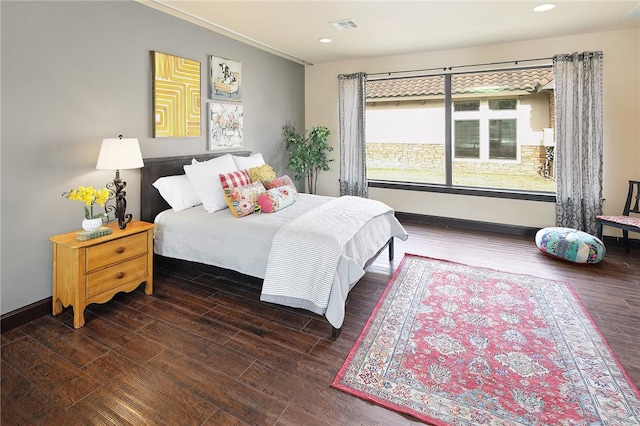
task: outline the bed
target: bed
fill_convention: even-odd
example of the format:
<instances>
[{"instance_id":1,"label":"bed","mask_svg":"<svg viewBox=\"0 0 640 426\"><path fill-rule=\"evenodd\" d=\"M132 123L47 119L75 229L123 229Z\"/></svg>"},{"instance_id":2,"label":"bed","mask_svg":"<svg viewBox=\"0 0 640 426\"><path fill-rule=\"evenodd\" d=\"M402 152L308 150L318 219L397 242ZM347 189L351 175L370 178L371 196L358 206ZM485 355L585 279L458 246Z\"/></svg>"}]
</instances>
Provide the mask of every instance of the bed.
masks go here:
<instances>
[{"instance_id":1,"label":"bed","mask_svg":"<svg viewBox=\"0 0 640 426\"><path fill-rule=\"evenodd\" d=\"M408 235L389 207L380 202L354 197L329 197L298 193L295 203L274 213L255 213L237 219L229 208L209 212L201 205L174 211L152 185L160 177L185 175L183 166L192 164L193 159L203 163L229 153L214 153L202 155L145 159L142 177L141 204L141 219L156 224L154 252L159 256L201 263L262 279L261 301L305 309L326 317L332 327L333 335L337 337L343 322L347 295L363 274L366 268L385 248L389 248L389 260L393 259L393 238L406 239ZM237 157L250 157L248 150L230 153Z\"/></svg>"}]
</instances>

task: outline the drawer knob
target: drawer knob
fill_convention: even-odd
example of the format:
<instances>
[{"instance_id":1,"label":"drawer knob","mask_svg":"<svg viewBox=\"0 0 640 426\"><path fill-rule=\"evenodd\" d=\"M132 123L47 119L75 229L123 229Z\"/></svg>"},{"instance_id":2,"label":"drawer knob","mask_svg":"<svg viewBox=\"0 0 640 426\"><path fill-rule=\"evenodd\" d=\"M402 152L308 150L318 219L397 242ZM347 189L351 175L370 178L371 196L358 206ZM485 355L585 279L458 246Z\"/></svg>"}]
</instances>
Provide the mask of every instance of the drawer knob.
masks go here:
<instances>
[{"instance_id":1,"label":"drawer knob","mask_svg":"<svg viewBox=\"0 0 640 426\"><path fill-rule=\"evenodd\" d=\"M116 275L117 279L122 279L124 276L125 275L124 272L118 272Z\"/></svg>"},{"instance_id":2,"label":"drawer knob","mask_svg":"<svg viewBox=\"0 0 640 426\"><path fill-rule=\"evenodd\" d=\"M116 250L117 253L120 254L124 252L125 250L125 248L123 247L118 247Z\"/></svg>"}]
</instances>

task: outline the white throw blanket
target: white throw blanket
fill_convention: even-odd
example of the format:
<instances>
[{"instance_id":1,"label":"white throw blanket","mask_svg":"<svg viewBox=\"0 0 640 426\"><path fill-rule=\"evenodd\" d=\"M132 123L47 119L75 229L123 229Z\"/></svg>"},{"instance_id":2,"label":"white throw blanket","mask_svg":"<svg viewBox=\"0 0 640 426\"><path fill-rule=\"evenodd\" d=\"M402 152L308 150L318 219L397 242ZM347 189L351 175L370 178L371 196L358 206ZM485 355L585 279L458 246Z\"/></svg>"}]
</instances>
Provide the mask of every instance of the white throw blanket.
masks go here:
<instances>
[{"instance_id":1,"label":"white throw blanket","mask_svg":"<svg viewBox=\"0 0 640 426\"><path fill-rule=\"evenodd\" d=\"M351 285L364 275L363 265L355 265L353 259L343 258L343 248L370 220L393 211L385 204L374 200L348 196L343 196L320 206L283 226L275 235L271 248L260 300L293 307L303 308L319 314L326 314L329 321L334 327L339 328L344 318L344 301ZM406 234L399 223L396 227L390 226L393 232L406 239ZM327 312L331 298L339 299L330 303L341 305ZM393 235L384 235L382 241L386 241ZM335 281L341 288L332 289ZM391 220L398 222L391 213Z\"/></svg>"}]
</instances>

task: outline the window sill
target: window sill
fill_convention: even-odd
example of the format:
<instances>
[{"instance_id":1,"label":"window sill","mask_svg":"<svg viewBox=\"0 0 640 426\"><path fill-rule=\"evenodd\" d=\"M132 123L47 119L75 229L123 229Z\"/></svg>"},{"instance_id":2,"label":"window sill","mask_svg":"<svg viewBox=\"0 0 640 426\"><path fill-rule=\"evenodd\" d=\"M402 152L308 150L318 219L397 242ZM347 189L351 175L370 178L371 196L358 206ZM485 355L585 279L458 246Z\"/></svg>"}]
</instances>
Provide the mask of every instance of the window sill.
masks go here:
<instances>
[{"instance_id":1,"label":"window sill","mask_svg":"<svg viewBox=\"0 0 640 426\"><path fill-rule=\"evenodd\" d=\"M512 199L534 201L549 202L556 203L556 194L554 193L497 189L483 188L461 187L448 187L443 185L418 183L384 181L378 180L368 180L368 187L373 188L378 188L429 192L486 197Z\"/></svg>"}]
</instances>

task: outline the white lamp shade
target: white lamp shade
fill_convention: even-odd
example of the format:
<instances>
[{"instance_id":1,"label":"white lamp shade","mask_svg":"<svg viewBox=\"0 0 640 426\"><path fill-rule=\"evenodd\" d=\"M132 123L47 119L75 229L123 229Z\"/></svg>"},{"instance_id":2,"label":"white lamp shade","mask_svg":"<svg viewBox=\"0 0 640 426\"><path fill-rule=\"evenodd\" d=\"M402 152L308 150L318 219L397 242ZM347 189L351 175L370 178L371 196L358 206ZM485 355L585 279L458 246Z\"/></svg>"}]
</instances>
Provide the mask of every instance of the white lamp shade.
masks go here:
<instances>
[{"instance_id":1,"label":"white lamp shade","mask_svg":"<svg viewBox=\"0 0 640 426\"><path fill-rule=\"evenodd\" d=\"M108 138L103 139L96 168L100 170L116 170L142 168L144 165L139 145L138 138Z\"/></svg>"}]
</instances>

